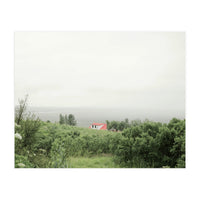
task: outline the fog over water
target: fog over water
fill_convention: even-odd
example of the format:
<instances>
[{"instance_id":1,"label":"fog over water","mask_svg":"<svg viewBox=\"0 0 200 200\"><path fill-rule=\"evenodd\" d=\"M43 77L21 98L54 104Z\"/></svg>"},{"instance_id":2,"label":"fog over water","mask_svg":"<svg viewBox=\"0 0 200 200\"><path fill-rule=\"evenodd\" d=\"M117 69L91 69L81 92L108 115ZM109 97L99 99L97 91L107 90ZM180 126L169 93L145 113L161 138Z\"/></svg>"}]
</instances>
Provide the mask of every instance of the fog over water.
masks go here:
<instances>
[{"instance_id":1,"label":"fog over water","mask_svg":"<svg viewBox=\"0 0 200 200\"><path fill-rule=\"evenodd\" d=\"M15 32L15 105L18 105L18 99L23 99L26 94L29 94L28 102L28 106L32 107L34 112L37 112L41 119L45 120L58 121L60 113L65 114L74 114L77 120L79 126L88 126L92 122L102 122L106 120L123 120L128 117L130 120L139 119L143 120L147 118L151 120L167 122L173 117L184 118L185 108L185 32Z\"/></svg>"},{"instance_id":2,"label":"fog over water","mask_svg":"<svg viewBox=\"0 0 200 200\"><path fill-rule=\"evenodd\" d=\"M77 121L77 126L82 127L88 127L91 123L95 122L99 123L103 123L107 120L112 121L110 120L115 120L119 121L123 120L128 117L129 121L139 119L143 121L143 120L148 119L153 121L157 121L165 123L172 119L174 117L181 118L179 119L184 119L185 115L183 111L171 110L162 110L155 112L155 110L138 110L118 108L100 108L102 109L89 107L81 108L75 108L43 107L30 107L29 110L38 116L41 120L45 121L49 120L52 122L58 122L59 120L59 114L69 115L70 114L74 114Z\"/></svg>"}]
</instances>

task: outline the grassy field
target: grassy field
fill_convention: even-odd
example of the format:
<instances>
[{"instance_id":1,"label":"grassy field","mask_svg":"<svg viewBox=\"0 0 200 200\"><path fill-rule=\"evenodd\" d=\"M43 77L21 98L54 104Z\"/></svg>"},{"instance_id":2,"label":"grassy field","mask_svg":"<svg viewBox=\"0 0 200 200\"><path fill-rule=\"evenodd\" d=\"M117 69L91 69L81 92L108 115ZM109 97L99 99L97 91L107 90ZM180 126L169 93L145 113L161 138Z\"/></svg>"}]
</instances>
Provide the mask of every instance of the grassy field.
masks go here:
<instances>
[{"instance_id":1,"label":"grassy field","mask_svg":"<svg viewBox=\"0 0 200 200\"><path fill-rule=\"evenodd\" d=\"M83 157L71 157L70 159L69 168L119 168L119 166L114 163L112 155L101 155L101 156Z\"/></svg>"}]
</instances>

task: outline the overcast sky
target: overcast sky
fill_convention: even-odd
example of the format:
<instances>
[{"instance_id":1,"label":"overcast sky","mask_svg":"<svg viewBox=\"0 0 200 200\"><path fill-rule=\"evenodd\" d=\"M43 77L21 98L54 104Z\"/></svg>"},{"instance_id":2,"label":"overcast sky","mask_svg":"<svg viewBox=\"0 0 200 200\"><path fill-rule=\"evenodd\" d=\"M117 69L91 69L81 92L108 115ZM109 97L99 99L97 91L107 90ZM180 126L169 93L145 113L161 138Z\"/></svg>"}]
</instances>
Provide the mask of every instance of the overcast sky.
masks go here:
<instances>
[{"instance_id":1,"label":"overcast sky","mask_svg":"<svg viewBox=\"0 0 200 200\"><path fill-rule=\"evenodd\" d=\"M17 104L19 98L24 98L25 94L29 94L29 106L35 106L81 107L100 107L142 109L161 110L166 109L184 112L185 106L185 34L182 32L15 32L15 104Z\"/></svg>"}]
</instances>

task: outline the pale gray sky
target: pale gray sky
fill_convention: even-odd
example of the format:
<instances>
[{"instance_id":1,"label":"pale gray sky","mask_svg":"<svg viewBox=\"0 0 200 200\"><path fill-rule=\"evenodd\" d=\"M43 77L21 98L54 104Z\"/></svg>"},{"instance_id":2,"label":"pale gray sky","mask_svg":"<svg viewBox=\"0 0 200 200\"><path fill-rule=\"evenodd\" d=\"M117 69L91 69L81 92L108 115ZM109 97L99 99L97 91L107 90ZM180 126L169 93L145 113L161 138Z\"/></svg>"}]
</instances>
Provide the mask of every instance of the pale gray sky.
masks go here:
<instances>
[{"instance_id":1,"label":"pale gray sky","mask_svg":"<svg viewBox=\"0 0 200 200\"><path fill-rule=\"evenodd\" d=\"M185 34L182 32L15 32L15 105L19 98L23 98L25 94L29 94L29 106L35 106L81 107L115 107L136 109L167 110L175 110L184 112L185 106Z\"/></svg>"}]
</instances>

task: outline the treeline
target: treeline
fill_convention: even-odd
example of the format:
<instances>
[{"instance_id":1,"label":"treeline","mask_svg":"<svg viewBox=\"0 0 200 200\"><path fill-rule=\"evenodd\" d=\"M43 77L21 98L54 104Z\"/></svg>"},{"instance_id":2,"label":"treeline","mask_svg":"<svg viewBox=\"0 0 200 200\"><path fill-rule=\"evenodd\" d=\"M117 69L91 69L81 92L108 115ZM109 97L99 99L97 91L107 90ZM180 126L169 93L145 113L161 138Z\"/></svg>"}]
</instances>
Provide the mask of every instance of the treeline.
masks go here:
<instances>
[{"instance_id":1,"label":"treeline","mask_svg":"<svg viewBox=\"0 0 200 200\"><path fill-rule=\"evenodd\" d=\"M107 129L110 130L119 131L123 131L123 130L132 126L134 126L138 125L142 123L141 120L133 120L129 122L129 119L127 118L123 121L112 121L106 120L107 125ZM147 119L146 121L148 121Z\"/></svg>"},{"instance_id":2,"label":"treeline","mask_svg":"<svg viewBox=\"0 0 200 200\"><path fill-rule=\"evenodd\" d=\"M59 117L59 122L60 124L64 124L72 126L76 126L77 122L76 123L75 116L73 114L69 114L69 116L60 114Z\"/></svg>"},{"instance_id":3,"label":"treeline","mask_svg":"<svg viewBox=\"0 0 200 200\"><path fill-rule=\"evenodd\" d=\"M110 121L106 120L107 125L107 129L110 130L117 131L121 131L125 129L126 128L130 127L129 121L127 118L123 121Z\"/></svg>"}]
</instances>

